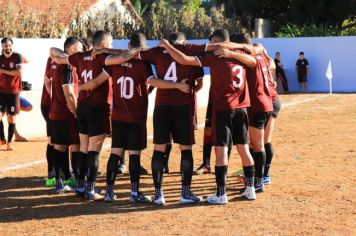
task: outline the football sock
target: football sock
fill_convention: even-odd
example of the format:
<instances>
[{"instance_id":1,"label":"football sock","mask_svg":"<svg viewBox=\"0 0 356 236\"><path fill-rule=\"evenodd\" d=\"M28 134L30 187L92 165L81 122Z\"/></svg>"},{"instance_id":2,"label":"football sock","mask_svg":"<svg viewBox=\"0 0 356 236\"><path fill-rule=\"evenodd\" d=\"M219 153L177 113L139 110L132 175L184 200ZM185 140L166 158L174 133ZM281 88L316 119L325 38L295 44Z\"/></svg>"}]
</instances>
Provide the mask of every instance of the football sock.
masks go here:
<instances>
[{"instance_id":1,"label":"football sock","mask_svg":"<svg viewBox=\"0 0 356 236\"><path fill-rule=\"evenodd\" d=\"M193 170L193 161L192 150L183 150L185 151L181 151L181 167L180 165L181 170L182 184L182 195L185 196L189 196Z\"/></svg>"},{"instance_id":2,"label":"football sock","mask_svg":"<svg viewBox=\"0 0 356 236\"><path fill-rule=\"evenodd\" d=\"M232 149L232 145L228 146L228 151L227 156L228 154L228 160L229 160L231 155Z\"/></svg>"},{"instance_id":3,"label":"football sock","mask_svg":"<svg viewBox=\"0 0 356 236\"><path fill-rule=\"evenodd\" d=\"M203 165L206 167L210 167L210 160L212 148L212 144L210 143L204 143L203 146Z\"/></svg>"},{"instance_id":4,"label":"football sock","mask_svg":"<svg viewBox=\"0 0 356 236\"><path fill-rule=\"evenodd\" d=\"M227 165L223 166L215 166L215 174L217 187L217 191L216 193L218 197L219 197L225 194L226 192L226 179L228 167Z\"/></svg>"},{"instance_id":5,"label":"football sock","mask_svg":"<svg viewBox=\"0 0 356 236\"><path fill-rule=\"evenodd\" d=\"M94 192L95 182L97 177L99 164L99 152L94 151L90 151L88 152L87 163L87 192Z\"/></svg>"},{"instance_id":6,"label":"football sock","mask_svg":"<svg viewBox=\"0 0 356 236\"><path fill-rule=\"evenodd\" d=\"M114 185L115 180L117 175L119 162L120 158L118 155L111 153L107 163L107 173L106 182L108 186L110 185Z\"/></svg>"},{"instance_id":7,"label":"football sock","mask_svg":"<svg viewBox=\"0 0 356 236\"><path fill-rule=\"evenodd\" d=\"M274 155L273 150L272 143L268 143L266 144L265 145L266 159L266 163L264 167L264 175L265 177L269 176L269 172L271 163L273 158L273 153Z\"/></svg>"},{"instance_id":8,"label":"football sock","mask_svg":"<svg viewBox=\"0 0 356 236\"><path fill-rule=\"evenodd\" d=\"M2 119L0 122L0 141L6 141L5 136L4 129L4 125Z\"/></svg>"},{"instance_id":9,"label":"football sock","mask_svg":"<svg viewBox=\"0 0 356 236\"><path fill-rule=\"evenodd\" d=\"M8 128L8 142L10 143L12 142L13 134L14 136L15 126L16 126L15 123L9 123Z\"/></svg>"},{"instance_id":10,"label":"football sock","mask_svg":"<svg viewBox=\"0 0 356 236\"><path fill-rule=\"evenodd\" d=\"M140 170L141 172L140 163L140 155L129 155L129 169L131 184L131 192L136 194L139 192L140 176Z\"/></svg>"},{"instance_id":11,"label":"football sock","mask_svg":"<svg viewBox=\"0 0 356 236\"><path fill-rule=\"evenodd\" d=\"M54 165L53 161L54 157L54 147L52 145L48 144L47 143L46 155L47 163L48 179L54 178L55 176Z\"/></svg>"},{"instance_id":12,"label":"football sock","mask_svg":"<svg viewBox=\"0 0 356 236\"><path fill-rule=\"evenodd\" d=\"M64 174L64 178L67 180L72 177L71 176L69 161L69 151L68 147L65 153L65 156L64 161L65 159L65 164L63 170Z\"/></svg>"},{"instance_id":13,"label":"football sock","mask_svg":"<svg viewBox=\"0 0 356 236\"><path fill-rule=\"evenodd\" d=\"M253 165L251 166L243 166L244 173L246 181L246 186L252 187L254 186L255 170L255 166Z\"/></svg>"},{"instance_id":14,"label":"football sock","mask_svg":"<svg viewBox=\"0 0 356 236\"><path fill-rule=\"evenodd\" d=\"M170 143L166 145L166 148L164 162L164 166L168 166L169 159L172 147L172 144Z\"/></svg>"},{"instance_id":15,"label":"football sock","mask_svg":"<svg viewBox=\"0 0 356 236\"><path fill-rule=\"evenodd\" d=\"M255 176L256 178L255 185L260 185L262 182L263 172L266 159L266 154L263 150L263 152L254 152L253 157L255 164Z\"/></svg>"},{"instance_id":16,"label":"football sock","mask_svg":"<svg viewBox=\"0 0 356 236\"><path fill-rule=\"evenodd\" d=\"M155 150L153 154L151 165L152 167L152 173L156 195L156 197L158 192L159 192L159 196L162 188L163 169L164 154L165 153L158 151Z\"/></svg>"},{"instance_id":17,"label":"football sock","mask_svg":"<svg viewBox=\"0 0 356 236\"><path fill-rule=\"evenodd\" d=\"M63 185L62 179L63 169L65 162L65 152L62 152L58 150L54 149L54 159L55 177L56 177L57 187L62 187Z\"/></svg>"}]
</instances>

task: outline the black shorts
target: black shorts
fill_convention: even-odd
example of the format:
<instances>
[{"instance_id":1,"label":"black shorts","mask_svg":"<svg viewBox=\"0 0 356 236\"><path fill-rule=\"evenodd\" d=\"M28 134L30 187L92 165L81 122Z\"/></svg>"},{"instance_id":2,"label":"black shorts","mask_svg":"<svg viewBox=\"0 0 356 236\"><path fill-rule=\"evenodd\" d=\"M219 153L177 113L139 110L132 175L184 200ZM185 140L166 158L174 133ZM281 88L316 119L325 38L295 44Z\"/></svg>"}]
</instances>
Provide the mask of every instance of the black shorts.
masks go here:
<instances>
[{"instance_id":1,"label":"black shorts","mask_svg":"<svg viewBox=\"0 0 356 236\"><path fill-rule=\"evenodd\" d=\"M273 111L271 113L272 117L276 119L277 118L279 113L281 109L281 102L278 96L274 101L273 99Z\"/></svg>"},{"instance_id":2,"label":"black shorts","mask_svg":"<svg viewBox=\"0 0 356 236\"><path fill-rule=\"evenodd\" d=\"M14 115L18 114L20 109L19 104L19 94L12 94L0 93L0 111L1 113L5 113L5 112L9 115Z\"/></svg>"},{"instance_id":3,"label":"black shorts","mask_svg":"<svg viewBox=\"0 0 356 236\"><path fill-rule=\"evenodd\" d=\"M68 146L80 143L79 138L78 125L76 120L74 116L72 116L65 120L51 120L52 126L51 139L51 143L59 145L64 145Z\"/></svg>"},{"instance_id":4,"label":"black shorts","mask_svg":"<svg viewBox=\"0 0 356 236\"><path fill-rule=\"evenodd\" d=\"M307 82L307 75L305 74L298 74L298 82L300 83Z\"/></svg>"},{"instance_id":5,"label":"black shorts","mask_svg":"<svg viewBox=\"0 0 356 236\"><path fill-rule=\"evenodd\" d=\"M212 110L212 103L208 103L207 108L206 115L205 124L205 128L210 128L211 126Z\"/></svg>"},{"instance_id":6,"label":"black shorts","mask_svg":"<svg viewBox=\"0 0 356 236\"><path fill-rule=\"evenodd\" d=\"M142 150L146 148L147 146L147 132L146 123L132 123L112 120L112 148L122 148L126 150Z\"/></svg>"},{"instance_id":7,"label":"black shorts","mask_svg":"<svg viewBox=\"0 0 356 236\"><path fill-rule=\"evenodd\" d=\"M48 105L41 105L41 111L42 115L46 122L46 129L47 137L50 137L51 136L52 128L52 123L50 119L49 120L49 116L50 106Z\"/></svg>"},{"instance_id":8,"label":"black shorts","mask_svg":"<svg viewBox=\"0 0 356 236\"><path fill-rule=\"evenodd\" d=\"M239 144L248 144L248 117L247 112L245 108L240 108L242 109L226 110L212 113L212 141L214 146L229 146Z\"/></svg>"},{"instance_id":9,"label":"black shorts","mask_svg":"<svg viewBox=\"0 0 356 236\"><path fill-rule=\"evenodd\" d=\"M103 107L97 107L82 103L79 103L77 109L77 116L79 131L79 133L89 135L89 137L91 137L104 134L108 134L110 131L110 127L109 112L107 108Z\"/></svg>"},{"instance_id":10,"label":"black shorts","mask_svg":"<svg viewBox=\"0 0 356 236\"><path fill-rule=\"evenodd\" d=\"M154 144L164 144L172 142L170 138L172 134L173 142L183 145L191 145L195 143L193 121L194 117L191 105L156 105L154 111L153 117L154 131Z\"/></svg>"},{"instance_id":11,"label":"black shorts","mask_svg":"<svg viewBox=\"0 0 356 236\"><path fill-rule=\"evenodd\" d=\"M268 121L270 116L271 116L271 112L264 112L256 113L248 112L249 124L249 126L259 129L264 129L267 124Z\"/></svg>"}]
</instances>

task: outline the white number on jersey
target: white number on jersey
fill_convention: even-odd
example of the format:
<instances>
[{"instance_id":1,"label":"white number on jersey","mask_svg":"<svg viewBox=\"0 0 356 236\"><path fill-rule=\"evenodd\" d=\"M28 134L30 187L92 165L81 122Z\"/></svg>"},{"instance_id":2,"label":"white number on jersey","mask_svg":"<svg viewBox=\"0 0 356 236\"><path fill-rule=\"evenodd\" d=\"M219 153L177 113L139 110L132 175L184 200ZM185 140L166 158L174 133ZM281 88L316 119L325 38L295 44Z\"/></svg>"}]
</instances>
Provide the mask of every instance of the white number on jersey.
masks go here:
<instances>
[{"instance_id":1,"label":"white number on jersey","mask_svg":"<svg viewBox=\"0 0 356 236\"><path fill-rule=\"evenodd\" d=\"M118 79L117 84L121 86L121 98L127 99L131 99L133 97L134 89L134 82L132 78L130 77L125 77L123 76Z\"/></svg>"},{"instance_id":2,"label":"white number on jersey","mask_svg":"<svg viewBox=\"0 0 356 236\"><path fill-rule=\"evenodd\" d=\"M87 71L86 68L81 74L82 79L83 77L84 83L86 83L91 80L93 79L93 77L92 70Z\"/></svg>"},{"instance_id":3,"label":"white number on jersey","mask_svg":"<svg viewBox=\"0 0 356 236\"><path fill-rule=\"evenodd\" d=\"M233 80L233 86L236 88L240 88L242 85L244 81L242 80L244 80L243 75L244 68L243 67L239 65L235 65L232 69L232 70L233 73L237 72L236 76L238 80Z\"/></svg>"},{"instance_id":4,"label":"white number on jersey","mask_svg":"<svg viewBox=\"0 0 356 236\"><path fill-rule=\"evenodd\" d=\"M167 71L164 77L164 80L168 81L177 82L176 64L176 62L172 62Z\"/></svg>"}]
</instances>

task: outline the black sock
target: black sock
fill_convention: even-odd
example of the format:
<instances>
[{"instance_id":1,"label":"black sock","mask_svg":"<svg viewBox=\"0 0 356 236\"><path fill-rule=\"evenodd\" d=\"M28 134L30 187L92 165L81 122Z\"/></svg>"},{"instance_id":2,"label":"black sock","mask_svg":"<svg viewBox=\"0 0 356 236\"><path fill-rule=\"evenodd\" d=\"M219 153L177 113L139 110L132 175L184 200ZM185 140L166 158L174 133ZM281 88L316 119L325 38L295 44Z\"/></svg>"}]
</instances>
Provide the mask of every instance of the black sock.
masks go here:
<instances>
[{"instance_id":1,"label":"black sock","mask_svg":"<svg viewBox=\"0 0 356 236\"><path fill-rule=\"evenodd\" d=\"M203 146L203 165L206 167L210 167L210 160L212 148L212 144L210 143L204 143Z\"/></svg>"},{"instance_id":2,"label":"black sock","mask_svg":"<svg viewBox=\"0 0 356 236\"><path fill-rule=\"evenodd\" d=\"M155 150L153 154L151 166L152 166L152 173L154 184L154 186L157 194L158 189L160 191L162 187L163 169L164 153L159 151L157 151Z\"/></svg>"},{"instance_id":3,"label":"black sock","mask_svg":"<svg viewBox=\"0 0 356 236\"><path fill-rule=\"evenodd\" d=\"M0 141L6 141L5 136L4 129L4 125L2 119L0 122Z\"/></svg>"},{"instance_id":4,"label":"black sock","mask_svg":"<svg viewBox=\"0 0 356 236\"><path fill-rule=\"evenodd\" d=\"M76 187L77 189L81 189L85 188L85 179L87 168L87 160L88 154L81 152L79 152L77 159L77 168L78 176L76 180Z\"/></svg>"},{"instance_id":5,"label":"black sock","mask_svg":"<svg viewBox=\"0 0 356 236\"><path fill-rule=\"evenodd\" d=\"M65 159L64 157L65 162L63 171L64 173L64 177L67 181L70 177L71 179L71 175L69 161L69 150L68 147L65 153Z\"/></svg>"},{"instance_id":6,"label":"black sock","mask_svg":"<svg viewBox=\"0 0 356 236\"><path fill-rule=\"evenodd\" d=\"M87 182L90 183L95 183L97 177L99 165L99 152L93 151L89 151L88 153L87 162L88 166L87 167ZM89 189L91 191L95 189Z\"/></svg>"},{"instance_id":7,"label":"black sock","mask_svg":"<svg viewBox=\"0 0 356 236\"><path fill-rule=\"evenodd\" d=\"M76 180L79 179L80 172L79 167L79 166L78 162L80 157L79 156L81 155L80 152L72 152L72 156L71 161L72 168L74 175L74 176Z\"/></svg>"},{"instance_id":8,"label":"black sock","mask_svg":"<svg viewBox=\"0 0 356 236\"><path fill-rule=\"evenodd\" d=\"M243 166L244 173L246 181L246 186L252 187L254 186L255 170L255 166L253 165L251 166Z\"/></svg>"},{"instance_id":9,"label":"black sock","mask_svg":"<svg viewBox=\"0 0 356 236\"><path fill-rule=\"evenodd\" d=\"M107 163L107 175L106 180L107 186L112 185L114 185L115 180L117 175L119 162L120 158L118 155L111 153Z\"/></svg>"},{"instance_id":10,"label":"black sock","mask_svg":"<svg viewBox=\"0 0 356 236\"><path fill-rule=\"evenodd\" d=\"M256 178L255 185L260 185L262 182L263 172L266 159L266 154L263 150L263 152L254 152L253 157L255 164L255 176Z\"/></svg>"},{"instance_id":11,"label":"black sock","mask_svg":"<svg viewBox=\"0 0 356 236\"><path fill-rule=\"evenodd\" d=\"M121 165L126 165L126 161L124 153L122 157L120 157L119 162Z\"/></svg>"},{"instance_id":12,"label":"black sock","mask_svg":"<svg viewBox=\"0 0 356 236\"><path fill-rule=\"evenodd\" d=\"M8 142L11 143L12 141L13 136L15 131L15 127L16 127L15 123L9 123L8 128Z\"/></svg>"},{"instance_id":13,"label":"black sock","mask_svg":"<svg viewBox=\"0 0 356 236\"><path fill-rule=\"evenodd\" d=\"M57 183L57 187L59 187L63 185L62 180L63 169L65 164L65 152L62 152L58 150L54 149L54 161L55 175Z\"/></svg>"},{"instance_id":14,"label":"black sock","mask_svg":"<svg viewBox=\"0 0 356 236\"><path fill-rule=\"evenodd\" d=\"M46 155L47 163L48 169L47 167L48 173L48 178L50 179L55 177L54 164L53 165L54 147L52 145L48 144L47 143Z\"/></svg>"},{"instance_id":15,"label":"black sock","mask_svg":"<svg viewBox=\"0 0 356 236\"><path fill-rule=\"evenodd\" d=\"M265 177L269 176L269 172L271 163L272 162L273 154L274 154L273 151L272 143L268 143L266 144L265 145L266 161L266 163L264 167L264 175Z\"/></svg>"},{"instance_id":16,"label":"black sock","mask_svg":"<svg viewBox=\"0 0 356 236\"><path fill-rule=\"evenodd\" d=\"M227 156L228 154L228 161L230 158L232 150L232 146L230 146L232 145L228 146L228 151Z\"/></svg>"},{"instance_id":17,"label":"black sock","mask_svg":"<svg viewBox=\"0 0 356 236\"><path fill-rule=\"evenodd\" d=\"M172 147L172 144L170 143L166 145L166 148L164 162L164 166L168 166L169 159Z\"/></svg>"},{"instance_id":18,"label":"black sock","mask_svg":"<svg viewBox=\"0 0 356 236\"><path fill-rule=\"evenodd\" d=\"M226 192L226 179L228 167L227 165L225 166L215 166L215 174L217 187L217 191L216 193L218 197L224 195Z\"/></svg>"},{"instance_id":19,"label":"black sock","mask_svg":"<svg viewBox=\"0 0 356 236\"><path fill-rule=\"evenodd\" d=\"M129 169L131 184L131 192L134 193L138 193L139 191L140 177L140 173L141 169L140 166L140 155L129 155Z\"/></svg>"},{"instance_id":20,"label":"black sock","mask_svg":"<svg viewBox=\"0 0 356 236\"><path fill-rule=\"evenodd\" d=\"M185 151L181 151L181 164L180 169L181 167L182 185L182 195L184 196L188 196L190 193L190 189L192 177L193 169L193 161L192 150L183 150Z\"/></svg>"}]
</instances>

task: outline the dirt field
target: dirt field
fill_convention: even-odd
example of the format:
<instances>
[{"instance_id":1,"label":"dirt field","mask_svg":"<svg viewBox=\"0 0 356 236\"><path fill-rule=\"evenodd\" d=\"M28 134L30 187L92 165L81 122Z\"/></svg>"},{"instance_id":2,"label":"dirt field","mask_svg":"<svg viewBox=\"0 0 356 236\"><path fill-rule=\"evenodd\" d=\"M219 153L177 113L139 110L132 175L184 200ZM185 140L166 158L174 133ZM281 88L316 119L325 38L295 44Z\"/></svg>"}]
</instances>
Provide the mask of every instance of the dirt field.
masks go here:
<instances>
[{"instance_id":1,"label":"dirt field","mask_svg":"<svg viewBox=\"0 0 356 236\"><path fill-rule=\"evenodd\" d=\"M355 190L356 176L355 172L356 162L356 95L335 95L329 96L314 94L305 95L287 95L281 96L283 103L288 105L283 109L277 122L274 138L275 155L271 171L273 184L266 187L265 193L259 194L256 201L243 201L238 194L242 187L231 174L241 166L240 161L235 149L229 166L228 189L229 204L225 206L211 206L204 203L192 206L180 206L178 203L180 191L179 160L180 155L176 146L173 147L170 163L172 173L164 176L164 191L168 205L161 207L150 205L132 205L128 202L129 196L129 176L119 176L115 187L119 197L113 204L86 202L75 198L70 195L52 195L53 190L43 187L43 180L46 173L46 164L42 162L29 167L19 168L24 164L45 159L45 138L25 143L16 143L14 152L0 151L0 235L139 235L356 235L356 203ZM193 189L196 194L205 195L211 194L215 188L215 175L193 176ZM203 130L199 129L196 134L197 144L194 148L195 166L200 164L202 157L202 144ZM108 150L102 152L103 157L100 164L101 174L98 183L99 188L104 188L106 163ZM153 182L150 176L143 176L141 188L145 194L153 194ZM142 155L142 162L145 167L150 168L152 145L151 139L149 147ZM199 123L203 123L205 111L201 110L199 114ZM305 99L305 103L297 103Z\"/></svg>"}]
</instances>

